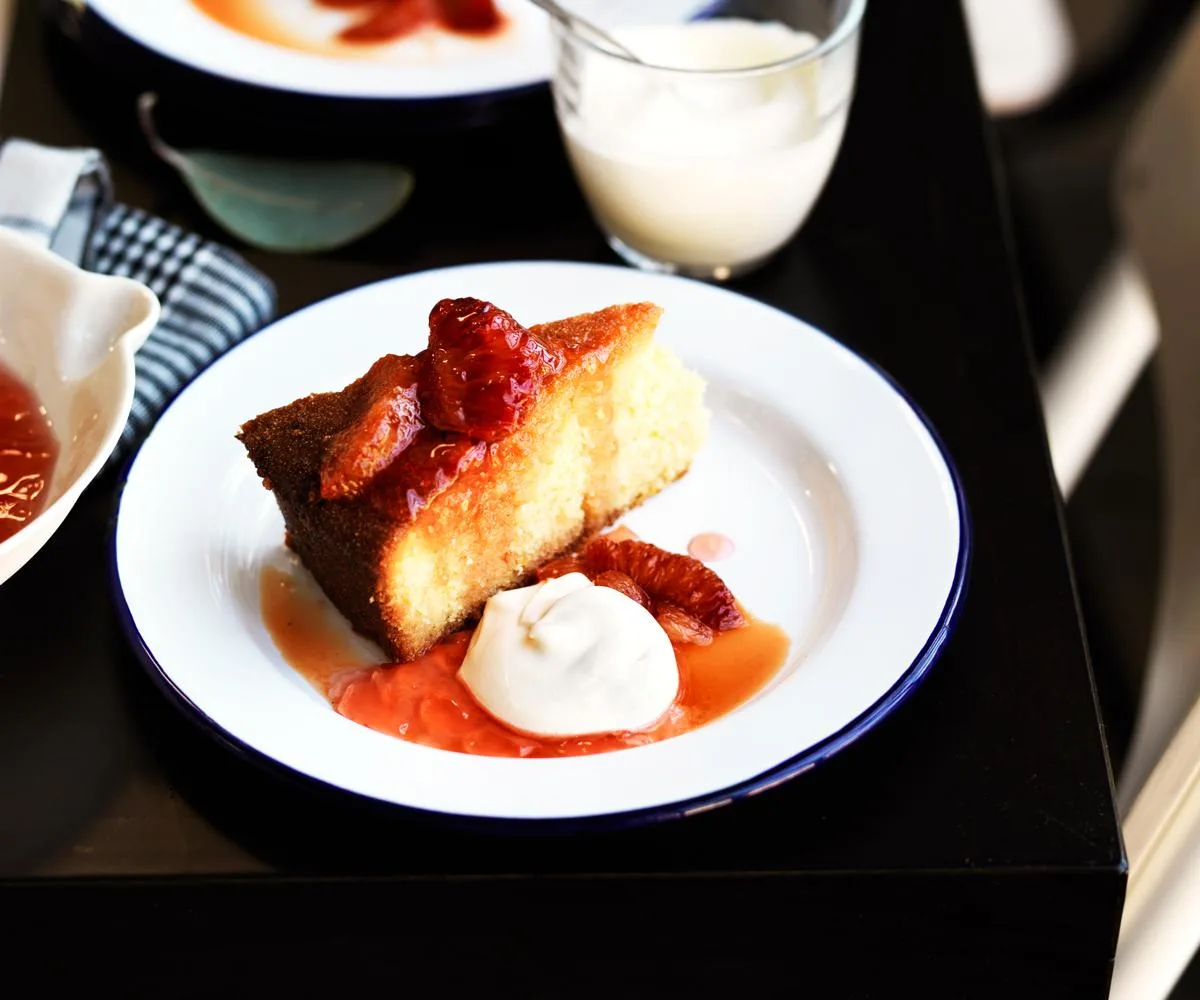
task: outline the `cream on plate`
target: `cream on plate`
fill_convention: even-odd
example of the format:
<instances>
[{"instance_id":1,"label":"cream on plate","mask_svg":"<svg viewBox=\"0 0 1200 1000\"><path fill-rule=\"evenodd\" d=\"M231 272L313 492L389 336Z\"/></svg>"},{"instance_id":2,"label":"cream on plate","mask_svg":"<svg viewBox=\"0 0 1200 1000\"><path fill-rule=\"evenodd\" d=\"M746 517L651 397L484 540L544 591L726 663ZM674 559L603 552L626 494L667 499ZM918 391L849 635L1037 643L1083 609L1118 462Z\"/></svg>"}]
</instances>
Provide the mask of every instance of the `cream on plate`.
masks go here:
<instances>
[{"instance_id":1,"label":"cream on plate","mask_svg":"<svg viewBox=\"0 0 1200 1000\"><path fill-rule=\"evenodd\" d=\"M490 599L457 676L486 711L508 727L531 735L560 737L639 730L653 725L670 707L678 692L679 674L673 647L662 627L644 607L618 591L593 584L583 573L571 573L528 587L501 592Z\"/></svg>"}]
</instances>

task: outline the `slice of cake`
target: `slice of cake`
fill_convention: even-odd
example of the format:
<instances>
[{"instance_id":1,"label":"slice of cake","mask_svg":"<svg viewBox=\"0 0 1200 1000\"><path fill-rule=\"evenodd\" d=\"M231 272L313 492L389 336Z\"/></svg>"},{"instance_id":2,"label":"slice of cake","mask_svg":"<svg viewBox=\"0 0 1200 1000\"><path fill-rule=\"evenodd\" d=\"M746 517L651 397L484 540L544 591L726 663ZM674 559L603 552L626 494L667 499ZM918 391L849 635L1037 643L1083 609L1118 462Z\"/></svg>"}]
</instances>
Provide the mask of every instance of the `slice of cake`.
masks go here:
<instances>
[{"instance_id":1,"label":"slice of cake","mask_svg":"<svg viewBox=\"0 0 1200 1000\"><path fill-rule=\"evenodd\" d=\"M707 432L703 381L652 337L662 310L651 304L622 305L525 330L509 314L477 299L443 300L430 315L430 347L415 356L385 356L362 378L340 392L312 395L251 419L238 433L265 486L273 491L284 517L289 542L335 605L356 627L401 660L413 659L479 612L489 596L527 580L538 567L685 474Z\"/></svg>"}]
</instances>

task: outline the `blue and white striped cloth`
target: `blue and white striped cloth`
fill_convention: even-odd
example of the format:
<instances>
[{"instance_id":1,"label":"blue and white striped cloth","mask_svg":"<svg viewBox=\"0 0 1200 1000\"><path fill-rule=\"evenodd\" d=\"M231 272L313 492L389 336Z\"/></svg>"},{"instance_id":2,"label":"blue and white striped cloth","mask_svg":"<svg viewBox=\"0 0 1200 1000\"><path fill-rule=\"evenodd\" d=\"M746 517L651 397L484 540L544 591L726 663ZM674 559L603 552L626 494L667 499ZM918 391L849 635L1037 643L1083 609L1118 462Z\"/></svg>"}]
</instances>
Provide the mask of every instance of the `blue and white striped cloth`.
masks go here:
<instances>
[{"instance_id":1,"label":"blue and white striped cloth","mask_svg":"<svg viewBox=\"0 0 1200 1000\"><path fill-rule=\"evenodd\" d=\"M167 404L201 371L223 353L274 318L276 303L274 284L234 252L140 210L114 203L107 168L99 151L56 149L12 138L0 146L0 223L25 233L72 262L99 273L129 277L150 287L162 304L159 324L135 357L137 379L132 412L113 461L118 461L139 444Z\"/></svg>"}]
</instances>

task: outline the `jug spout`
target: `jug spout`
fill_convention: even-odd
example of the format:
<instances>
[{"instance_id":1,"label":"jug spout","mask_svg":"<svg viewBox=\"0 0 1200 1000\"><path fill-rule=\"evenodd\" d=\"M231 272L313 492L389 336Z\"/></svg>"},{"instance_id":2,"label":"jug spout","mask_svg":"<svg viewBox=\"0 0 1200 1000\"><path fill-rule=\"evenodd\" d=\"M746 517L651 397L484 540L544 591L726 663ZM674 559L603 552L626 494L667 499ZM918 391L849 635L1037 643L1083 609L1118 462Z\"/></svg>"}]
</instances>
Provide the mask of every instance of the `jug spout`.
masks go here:
<instances>
[{"instance_id":1,"label":"jug spout","mask_svg":"<svg viewBox=\"0 0 1200 1000\"><path fill-rule=\"evenodd\" d=\"M94 372L115 349L132 355L144 343L157 322L160 306L156 296L145 286L131 279L91 274L78 284L62 332L60 362L60 374L67 379L82 379Z\"/></svg>"}]
</instances>

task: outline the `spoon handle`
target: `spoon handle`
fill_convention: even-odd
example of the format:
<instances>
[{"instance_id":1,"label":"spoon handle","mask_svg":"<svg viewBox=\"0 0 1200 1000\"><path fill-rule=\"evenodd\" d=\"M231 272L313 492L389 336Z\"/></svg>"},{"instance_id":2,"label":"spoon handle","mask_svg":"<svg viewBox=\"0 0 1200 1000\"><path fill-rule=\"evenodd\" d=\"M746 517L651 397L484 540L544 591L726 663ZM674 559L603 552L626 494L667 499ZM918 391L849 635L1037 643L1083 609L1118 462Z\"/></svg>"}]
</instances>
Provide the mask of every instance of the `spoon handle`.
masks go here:
<instances>
[{"instance_id":1,"label":"spoon handle","mask_svg":"<svg viewBox=\"0 0 1200 1000\"><path fill-rule=\"evenodd\" d=\"M568 28L580 35L589 36L603 47L637 62L642 62L633 51L606 32L586 19L568 10L554 0L531 0L534 4Z\"/></svg>"}]
</instances>

